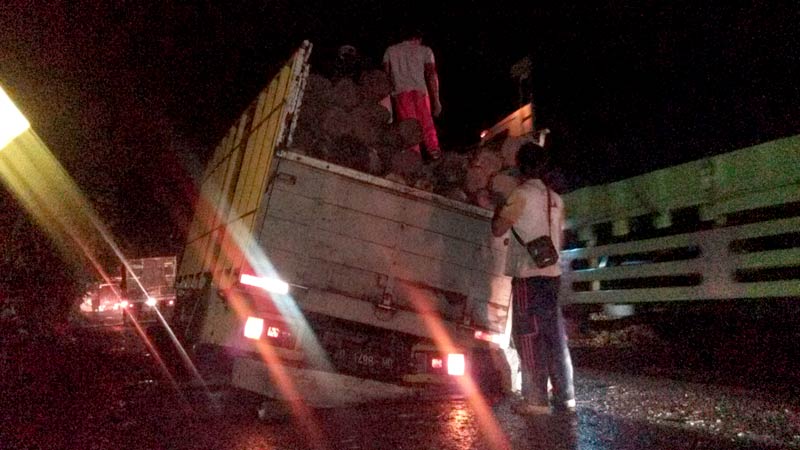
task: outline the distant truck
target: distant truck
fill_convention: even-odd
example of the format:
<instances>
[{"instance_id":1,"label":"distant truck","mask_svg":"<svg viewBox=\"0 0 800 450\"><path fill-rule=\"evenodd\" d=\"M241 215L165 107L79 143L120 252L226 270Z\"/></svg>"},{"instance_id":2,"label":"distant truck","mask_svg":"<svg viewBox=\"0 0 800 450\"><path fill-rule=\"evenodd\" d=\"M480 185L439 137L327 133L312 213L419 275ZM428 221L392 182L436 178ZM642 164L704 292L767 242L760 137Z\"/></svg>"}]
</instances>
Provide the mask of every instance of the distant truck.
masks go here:
<instances>
[{"instance_id":1,"label":"distant truck","mask_svg":"<svg viewBox=\"0 0 800 450\"><path fill-rule=\"evenodd\" d=\"M128 319L129 314L141 320L155 319L155 312L152 307L157 307L168 318L174 308L176 296L175 288L176 268L177 256L164 256L133 259L127 260L127 266L123 265L120 269L119 291L121 295L120 301L128 313L123 315L123 319Z\"/></svg>"},{"instance_id":2,"label":"distant truck","mask_svg":"<svg viewBox=\"0 0 800 450\"><path fill-rule=\"evenodd\" d=\"M130 315L143 319L155 319L155 311L147 304L148 300L154 306L158 306L164 316L168 316L175 304L175 290L176 256L131 259L127 261L127 267L123 264L119 270L119 276L93 284L85 293L79 308L83 313L91 315L100 313L107 320L112 318L128 320Z\"/></svg>"},{"instance_id":3,"label":"distant truck","mask_svg":"<svg viewBox=\"0 0 800 450\"><path fill-rule=\"evenodd\" d=\"M80 310L85 313L100 313L112 311L117 311L122 307L121 303L123 299L120 288L119 280L115 279L110 282L102 282L94 283L85 293L80 306Z\"/></svg>"},{"instance_id":4,"label":"distant truck","mask_svg":"<svg viewBox=\"0 0 800 450\"><path fill-rule=\"evenodd\" d=\"M468 390L472 381L485 389L496 389L511 378L504 350L509 347L510 279L503 274L506 247L490 235L490 211L287 150L302 102L311 45L305 42L224 137L204 171L199 199L177 275L178 302L172 324L178 335L192 347L195 360L217 368L226 383L267 396L322 405Z\"/></svg>"}]
</instances>

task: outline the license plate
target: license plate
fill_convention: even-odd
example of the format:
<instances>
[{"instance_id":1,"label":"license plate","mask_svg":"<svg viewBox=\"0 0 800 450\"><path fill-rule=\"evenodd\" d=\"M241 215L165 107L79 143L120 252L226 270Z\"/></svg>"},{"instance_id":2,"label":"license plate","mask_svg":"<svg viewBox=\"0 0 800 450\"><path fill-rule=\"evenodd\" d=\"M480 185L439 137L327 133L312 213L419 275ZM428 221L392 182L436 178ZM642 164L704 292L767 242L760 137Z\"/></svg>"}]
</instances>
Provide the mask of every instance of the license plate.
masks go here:
<instances>
[{"instance_id":1,"label":"license plate","mask_svg":"<svg viewBox=\"0 0 800 450\"><path fill-rule=\"evenodd\" d=\"M379 355L375 354L361 353L356 353L355 358L356 362L360 365L365 366L372 368L390 369L394 367L394 362L393 358Z\"/></svg>"},{"instance_id":2,"label":"license plate","mask_svg":"<svg viewBox=\"0 0 800 450\"><path fill-rule=\"evenodd\" d=\"M339 349L335 354L337 359L352 366L354 365L365 369L380 370L390 370L394 368L395 363L394 358L376 353L371 353L355 351L349 351L346 349Z\"/></svg>"}]
</instances>

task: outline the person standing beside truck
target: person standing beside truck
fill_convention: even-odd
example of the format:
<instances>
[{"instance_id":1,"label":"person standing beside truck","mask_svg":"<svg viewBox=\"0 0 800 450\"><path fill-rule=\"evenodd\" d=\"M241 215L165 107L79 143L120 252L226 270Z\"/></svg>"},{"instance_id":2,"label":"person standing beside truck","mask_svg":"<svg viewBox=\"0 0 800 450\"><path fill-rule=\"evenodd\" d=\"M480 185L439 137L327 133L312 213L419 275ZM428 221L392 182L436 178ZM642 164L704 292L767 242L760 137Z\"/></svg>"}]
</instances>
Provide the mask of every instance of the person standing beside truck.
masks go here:
<instances>
[{"instance_id":1,"label":"person standing beside truck","mask_svg":"<svg viewBox=\"0 0 800 450\"><path fill-rule=\"evenodd\" d=\"M522 242L527 243L540 236L549 235L556 249L561 249L562 233L564 221L564 205L561 197L541 181L547 170L547 154L542 147L533 143L525 143L519 150L517 159L522 180L521 184L512 191L504 203L496 208L492 221L492 232L495 237L502 237L510 230L517 235L510 238L506 274L512 277L513 316L512 331L515 345L520 355L522 370L522 401L514 405L515 412L522 414L549 413L551 404L554 411L575 411L575 397L572 362L568 347L563 315L558 302L561 268L557 262L543 267L538 266ZM552 399L548 399L548 379L552 386Z\"/></svg>"},{"instance_id":2,"label":"person standing beside truck","mask_svg":"<svg viewBox=\"0 0 800 450\"><path fill-rule=\"evenodd\" d=\"M387 48L383 58L384 69L390 78L393 88L392 96L394 109L398 121L409 119L414 119L418 120L423 132L423 141L428 157L432 160L440 159L441 153L437 134L432 117L438 117L442 108L439 97L439 81L433 52L431 48L422 44L422 33L416 30L406 34L403 41ZM420 146L416 145L411 149L420 154Z\"/></svg>"}]
</instances>

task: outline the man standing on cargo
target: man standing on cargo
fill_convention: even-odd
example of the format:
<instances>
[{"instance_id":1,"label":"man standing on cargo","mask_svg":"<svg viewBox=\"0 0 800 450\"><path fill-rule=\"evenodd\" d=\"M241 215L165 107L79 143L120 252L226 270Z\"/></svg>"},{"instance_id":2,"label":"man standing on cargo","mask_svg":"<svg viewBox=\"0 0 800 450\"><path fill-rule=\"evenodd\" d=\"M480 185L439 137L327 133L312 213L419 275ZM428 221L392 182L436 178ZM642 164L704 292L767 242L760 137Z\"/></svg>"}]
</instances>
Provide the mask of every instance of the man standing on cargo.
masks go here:
<instances>
[{"instance_id":1,"label":"man standing on cargo","mask_svg":"<svg viewBox=\"0 0 800 450\"><path fill-rule=\"evenodd\" d=\"M385 52L383 59L384 67L392 82L393 88L392 97L397 120L414 119L418 120L423 132L423 141L429 158L433 160L438 159L441 155L437 134L432 117L438 117L442 109L439 97L439 82L433 52L430 48L422 44L422 34L417 30L406 35L404 41L389 47ZM418 144L412 150L420 153L420 148Z\"/></svg>"},{"instance_id":2,"label":"man standing on cargo","mask_svg":"<svg viewBox=\"0 0 800 450\"><path fill-rule=\"evenodd\" d=\"M520 355L522 370L522 401L514 405L514 410L521 414L547 413L551 404L553 411L575 411L575 394L571 358L567 343L563 315L558 302L561 268L558 262L542 268L536 265L532 257L520 241L529 242L540 236L550 235L556 249L561 249L564 209L562 198L542 181L542 176L547 169L546 151L537 144L527 143L520 148L517 158L523 181L495 211L492 221L492 232L495 237L502 237L510 230L520 236L508 238L509 248L505 274L512 276L513 315L512 332L515 345ZM552 385L552 398L548 400L548 379Z\"/></svg>"}]
</instances>

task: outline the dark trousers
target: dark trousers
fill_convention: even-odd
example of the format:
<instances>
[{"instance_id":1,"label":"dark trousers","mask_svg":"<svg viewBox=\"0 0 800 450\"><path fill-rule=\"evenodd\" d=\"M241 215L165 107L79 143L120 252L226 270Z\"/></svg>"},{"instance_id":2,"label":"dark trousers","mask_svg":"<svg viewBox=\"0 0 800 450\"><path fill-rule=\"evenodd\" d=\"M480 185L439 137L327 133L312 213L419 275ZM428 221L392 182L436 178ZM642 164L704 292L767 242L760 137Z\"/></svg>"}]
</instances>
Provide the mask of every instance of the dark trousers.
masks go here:
<instances>
[{"instance_id":1,"label":"dark trousers","mask_svg":"<svg viewBox=\"0 0 800 450\"><path fill-rule=\"evenodd\" d=\"M512 278L513 300L513 315L512 332L515 345L520 356L522 369L522 395L531 403L537 405L548 405L548 378L552 386L553 404L560 405L575 398L572 363L568 346L563 316L558 301L560 277L533 277L529 278Z\"/></svg>"}]
</instances>

